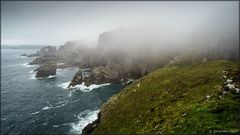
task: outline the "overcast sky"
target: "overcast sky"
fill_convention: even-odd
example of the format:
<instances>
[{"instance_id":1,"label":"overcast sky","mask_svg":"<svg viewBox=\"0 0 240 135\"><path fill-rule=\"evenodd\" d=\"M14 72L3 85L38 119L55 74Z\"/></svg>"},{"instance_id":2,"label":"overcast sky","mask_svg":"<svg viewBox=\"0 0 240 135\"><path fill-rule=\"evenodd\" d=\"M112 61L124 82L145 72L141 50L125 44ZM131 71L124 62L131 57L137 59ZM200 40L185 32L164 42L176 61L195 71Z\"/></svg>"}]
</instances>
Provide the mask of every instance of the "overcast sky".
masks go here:
<instances>
[{"instance_id":1,"label":"overcast sky","mask_svg":"<svg viewBox=\"0 0 240 135\"><path fill-rule=\"evenodd\" d=\"M69 2L65 1L54 1L50 2L46 1L40 1L36 2L32 1L7 2L1 2L1 35L2 45L13 45L38 44L57 45L61 45L70 40L79 40L87 42L96 42L100 33L120 28L135 26L140 26L157 25L175 27L190 32L198 29L201 25L208 24L217 25L222 22L222 27L226 27L226 29L238 29L239 6L237 2L196 2L186 1L172 2L154 1L150 2L138 1L132 2L128 1L110 2L96 2L73 1Z\"/></svg>"}]
</instances>

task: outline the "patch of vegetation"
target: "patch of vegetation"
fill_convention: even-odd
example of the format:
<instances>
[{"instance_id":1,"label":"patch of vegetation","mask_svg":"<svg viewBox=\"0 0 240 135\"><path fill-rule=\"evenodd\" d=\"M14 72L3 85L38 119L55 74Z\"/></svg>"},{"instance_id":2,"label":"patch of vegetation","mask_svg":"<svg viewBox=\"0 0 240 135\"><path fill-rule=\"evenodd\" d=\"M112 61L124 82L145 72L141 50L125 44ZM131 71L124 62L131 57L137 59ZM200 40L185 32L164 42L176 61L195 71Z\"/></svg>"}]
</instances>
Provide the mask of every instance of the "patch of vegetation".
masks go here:
<instances>
[{"instance_id":1,"label":"patch of vegetation","mask_svg":"<svg viewBox=\"0 0 240 135\"><path fill-rule=\"evenodd\" d=\"M220 61L203 62L205 63L185 66L175 67L168 66L155 71L140 79L135 81L130 85L124 89L118 94L113 96L109 101L102 106L101 111L102 118L100 123L92 134L158 134L162 133L167 134L173 133L177 134L182 133L214 133L220 131L231 133L240 132L240 114L240 100L239 93L231 92L230 91L226 92L223 87L225 80L223 77L223 70L232 69L228 76L230 78L234 78L239 77L239 67L237 63L228 61L218 60Z\"/></svg>"}]
</instances>

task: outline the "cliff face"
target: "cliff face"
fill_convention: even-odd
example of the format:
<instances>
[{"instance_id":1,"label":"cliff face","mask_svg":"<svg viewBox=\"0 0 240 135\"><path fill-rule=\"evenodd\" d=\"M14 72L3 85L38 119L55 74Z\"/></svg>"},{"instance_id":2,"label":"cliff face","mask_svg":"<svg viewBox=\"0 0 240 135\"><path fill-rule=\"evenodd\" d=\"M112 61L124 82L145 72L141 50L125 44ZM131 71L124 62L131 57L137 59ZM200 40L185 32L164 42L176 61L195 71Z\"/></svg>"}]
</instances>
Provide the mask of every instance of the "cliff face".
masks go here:
<instances>
[{"instance_id":1,"label":"cliff face","mask_svg":"<svg viewBox=\"0 0 240 135\"><path fill-rule=\"evenodd\" d=\"M80 68L91 68L92 74L92 80L90 84L95 83L122 83L126 82L130 79L137 79L158 68L163 66L171 59L177 54L172 51L161 50L163 46L159 47L157 42L155 43L150 41L149 37L144 37L146 31L139 31L139 30L132 32L128 30L115 30L117 31L103 32L99 37L98 45L96 49L90 53L83 56L83 58L80 62ZM72 80L70 86L74 86L83 83L75 79L74 78L83 78L77 73ZM96 79L100 77L102 79Z\"/></svg>"},{"instance_id":2,"label":"cliff face","mask_svg":"<svg viewBox=\"0 0 240 135\"><path fill-rule=\"evenodd\" d=\"M172 133L181 134L191 134L196 133L201 134L212 133L218 130L223 130L229 133L234 133L239 132L239 124L240 118L238 115L240 111L240 98L239 70L238 63L226 61L213 61L202 64L185 66L181 67L167 67L159 69L138 80L134 81L131 85L122 90L120 93L113 96L101 107L98 120L89 125L83 130L83 134L87 133L98 134L168 134Z\"/></svg>"},{"instance_id":3,"label":"cliff face","mask_svg":"<svg viewBox=\"0 0 240 135\"><path fill-rule=\"evenodd\" d=\"M91 54L91 49L86 47L88 46L79 42L69 41L64 44L65 45L60 46L57 52L57 56L59 61L76 66L79 66L83 60L83 56L84 57L89 54Z\"/></svg>"},{"instance_id":4,"label":"cliff face","mask_svg":"<svg viewBox=\"0 0 240 135\"><path fill-rule=\"evenodd\" d=\"M181 34L175 32L170 29L142 28L132 28L128 29L122 29L106 32L100 34L98 44L95 49L91 49L82 43L70 41L66 43L57 50L55 47L49 46L42 48L39 53L41 55L29 64L43 64L49 61L55 61L65 64L58 66L63 68L71 66L78 66L80 69L89 68L93 71L101 72L99 67L102 67L108 75L107 79L101 79L105 81L97 81L95 76L100 76L93 73L93 79L90 84L96 82L110 82L108 81L120 82L120 80L133 79L137 79L165 65L175 57L180 55L194 52L196 57L202 58L206 58L206 61L211 60L223 59L234 60L239 60L238 44L238 38L234 37L231 39L222 40L216 43L214 38L208 39L204 34L200 37L193 38L193 42L185 41L186 37L181 37ZM73 86L83 82L73 79L72 82L76 82ZM191 49L195 47L195 51ZM79 78L78 74L76 74L77 78Z\"/></svg>"},{"instance_id":5,"label":"cliff face","mask_svg":"<svg viewBox=\"0 0 240 135\"><path fill-rule=\"evenodd\" d=\"M110 62L114 62L122 65L123 70L126 70L126 72L130 72L139 71L142 76L147 72L150 72L164 65L171 59L182 52L178 50L178 53L170 48L165 46L170 44L174 47L176 43L183 44L179 41L175 41L175 44L172 40L166 41L168 38L162 41L158 40L164 37L161 33L153 32L152 29L143 29L133 28L131 29L121 29L113 31L107 32L102 33L99 37L97 49L99 56L104 59L106 64Z\"/></svg>"}]
</instances>

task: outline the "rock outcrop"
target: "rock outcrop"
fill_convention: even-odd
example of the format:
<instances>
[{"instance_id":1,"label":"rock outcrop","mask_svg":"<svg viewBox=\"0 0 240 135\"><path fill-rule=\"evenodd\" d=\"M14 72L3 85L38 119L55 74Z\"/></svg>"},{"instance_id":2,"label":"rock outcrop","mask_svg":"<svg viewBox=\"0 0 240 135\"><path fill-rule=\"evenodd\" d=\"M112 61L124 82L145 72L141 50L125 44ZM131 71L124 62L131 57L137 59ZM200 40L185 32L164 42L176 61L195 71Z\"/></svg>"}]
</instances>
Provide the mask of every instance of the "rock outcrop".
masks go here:
<instances>
[{"instance_id":1,"label":"rock outcrop","mask_svg":"<svg viewBox=\"0 0 240 135\"><path fill-rule=\"evenodd\" d=\"M142 76L140 72L138 73L131 73L125 72L122 66L120 65L110 65L108 64L107 66L103 67L104 66L94 67L96 68L81 69L76 73L68 87L73 87L84 82L84 85L88 86L92 84L96 84L113 83L111 84L118 83L125 83L129 81L129 79L136 79L141 77Z\"/></svg>"},{"instance_id":2,"label":"rock outcrop","mask_svg":"<svg viewBox=\"0 0 240 135\"><path fill-rule=\"evenodd\" d=\"M68 88L71 87L73 87L77 85L82 83L82 73L80 69L74 76L72 80L68 86Z\"/></svg>"},{"instance_id":3,"label":"rock outcrop","mask_svg":"<svg viewBox=\"0 0 240 135\"><path fill-rule=\"evenodd\" d=\"M110 78L105 74L108 74L106 70L102 67L96 67L98 68L90 69L78 69L80 70L76 73L68 87L73 87L79 84L82 84L84 81L84 85L89 86L92 84L99 84L108 83L110 82Z\"/></svg>"},{"instance_id":4,"label":"rock outcrop","mask_svg":"<svg viewBox=\"0 0 240 135\"><path fill-rule=\"evenodd\" d=\"M40 79L51 76L56 75L57 66L55 62L50 62L46 63L42 65L33 71L36 72L37 72L35 77L39 79Z\"/></svg>"}]
</instances>

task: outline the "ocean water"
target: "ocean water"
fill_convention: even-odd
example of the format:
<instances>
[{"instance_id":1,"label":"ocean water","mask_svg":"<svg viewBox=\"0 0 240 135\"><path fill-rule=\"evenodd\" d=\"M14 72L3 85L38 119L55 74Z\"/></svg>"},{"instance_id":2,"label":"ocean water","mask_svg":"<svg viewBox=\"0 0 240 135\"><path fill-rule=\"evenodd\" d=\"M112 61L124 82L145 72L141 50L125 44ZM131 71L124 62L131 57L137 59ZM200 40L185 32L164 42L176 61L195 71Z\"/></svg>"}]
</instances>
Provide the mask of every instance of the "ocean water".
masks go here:
<instances>
[{"instance_id":1,"label":"ocean water","mask_svg":"<svg viewBox=\"0 0 240 135\"><path fill-rule=\"evenodd\" d=\"M77 68L57 69L57 75L41 80L35 79L33 70L39 66L30 66L26 64L30 62L35 58L19 57L23 53L29 54L38 51L35 49L2 49L1 52L2 57L1 62L1 134L7 134L11 133L18 134L61 134L79 134L86 125L96 119L101 105L109 99L112 95L117 93L121 90L123 86L106 84L100 85L92 85L87 87L80 85L70 89L67 89L67 85L77 71Z\"/></svg>"}]
</instances>

